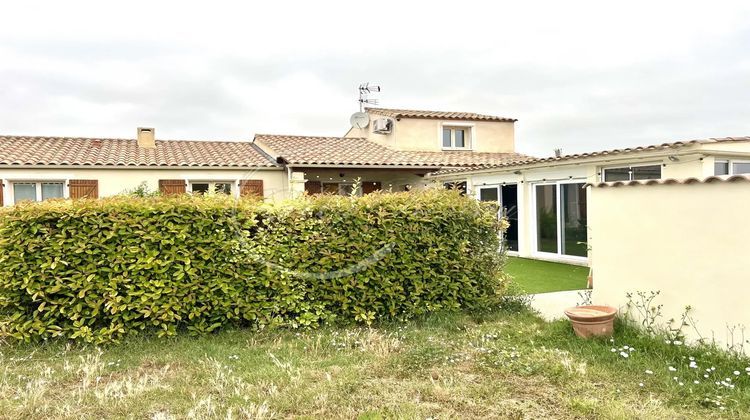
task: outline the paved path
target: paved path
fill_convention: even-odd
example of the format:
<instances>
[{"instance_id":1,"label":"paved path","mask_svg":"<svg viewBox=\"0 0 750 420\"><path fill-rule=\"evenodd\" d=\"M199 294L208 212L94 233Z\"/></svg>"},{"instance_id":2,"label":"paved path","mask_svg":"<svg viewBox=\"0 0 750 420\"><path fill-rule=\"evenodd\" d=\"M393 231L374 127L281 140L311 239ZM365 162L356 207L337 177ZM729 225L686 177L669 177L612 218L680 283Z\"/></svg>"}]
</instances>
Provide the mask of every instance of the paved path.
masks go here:
<instances>
[{"instance_id":1,"label":"paved path","mask_svg":"<svg viewBox=\"0 0 750 420\"><path fill-rule=\"evenodd\" d=\"M579 294L585 291L568 291L545 293L532 295L533 299L530 305L538 311L544 319L551 320L565 317L563 310L569 307L575 306L584 300Z\"/></svg>"}]
</instances>

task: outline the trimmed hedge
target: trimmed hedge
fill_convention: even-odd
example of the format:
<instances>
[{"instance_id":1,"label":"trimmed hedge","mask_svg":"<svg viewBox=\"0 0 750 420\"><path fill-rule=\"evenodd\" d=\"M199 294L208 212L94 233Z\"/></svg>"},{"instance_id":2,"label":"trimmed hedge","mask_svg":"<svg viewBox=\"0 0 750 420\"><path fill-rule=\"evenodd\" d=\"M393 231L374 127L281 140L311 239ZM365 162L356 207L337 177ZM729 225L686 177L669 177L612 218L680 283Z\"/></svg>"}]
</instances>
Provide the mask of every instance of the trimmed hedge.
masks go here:
<instances>
[{"instance_id":1,"label":"trimmed hedge","mask_svg":"<svg viewBox=\"0 0 750 420\"><path fill-rule=\"evenodd\" d=\"M400 319L439 310L482 309L496 304L504 288L498 234L505 224L496 220L494 209L452 191L428 190L408 193L367 195L361 198L321 196L273 204L213 197L122 197L100 200L56 201L18 206L0 211L0 334L22 340L43 339L59 336L91 342L106 342L143 331L157 331L161 335L172 335L180 331L204 334L225 326L251 326L259 329L271 326L305 327L333 321L370 323L382 319Z\"/></svg>"}]
</instances>

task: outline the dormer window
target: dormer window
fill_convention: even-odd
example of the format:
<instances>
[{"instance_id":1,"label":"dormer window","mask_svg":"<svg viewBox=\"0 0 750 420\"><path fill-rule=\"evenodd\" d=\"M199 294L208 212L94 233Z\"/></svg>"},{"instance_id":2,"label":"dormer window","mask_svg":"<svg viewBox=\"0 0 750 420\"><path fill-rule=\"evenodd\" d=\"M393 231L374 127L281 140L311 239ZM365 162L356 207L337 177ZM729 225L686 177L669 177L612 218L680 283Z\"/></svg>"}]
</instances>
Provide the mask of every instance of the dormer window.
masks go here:
<instances>
[{"instance_id":1,"label":"dormer window","mask_svg":"<svg viewBox=\"0 0 750 420\"><path fill-rule=\"evenodd\" d=\"M450 126L444 125L442 128L442 148L450 150L461 149L467 150L471 149L471 126Z\"/></svg>"}]
</instances>

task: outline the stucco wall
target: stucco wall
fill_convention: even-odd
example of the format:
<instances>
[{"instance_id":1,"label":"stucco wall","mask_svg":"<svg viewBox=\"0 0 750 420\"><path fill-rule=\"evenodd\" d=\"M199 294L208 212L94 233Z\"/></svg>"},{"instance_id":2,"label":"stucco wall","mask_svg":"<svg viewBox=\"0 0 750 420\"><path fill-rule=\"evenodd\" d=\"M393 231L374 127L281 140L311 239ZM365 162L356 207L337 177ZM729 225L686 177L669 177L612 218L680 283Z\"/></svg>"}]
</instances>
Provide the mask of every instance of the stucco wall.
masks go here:
<instances>
[{"instance_id":1,"label":"stucco wall","mask_svg":"<svg viewBox=\"0 0 750 420\"><path fill-rule=\"evenodd\" d=\"M395 120L391 134L377 134L372 132L373 121L378 118L386 118L371 112L371 124L366 130L352 129L346 136L362 136L396 150L417 151L442 151L442 126L463 126L471 129L472 134L472 150L476 152L501 152L506 153L515 151L514 134L514 123L510 122L472 121L459 121L432 119L403 118L399 121Z\"/></svg>"},{"instance_id":2,"label":"stucco wall","mask_svg":"<svg viewBox=\"0 0 750 420\"><path fill-rule=\"evenodd\" d=\"M656 304L664 304L664 319L678 317L687 304L694 308L693 315L703 336L725 339L728 324L743 324L750 327L750 312L747 308L747 299L750 294L750 283L747 266L747 249L750 227L747 218L750 213L750 182L722 183L592 188L589 196L592 254L591 258L594 276L593 299L598 304L608 304L618 307L625 305L627 292L660 290L661 294Z\"/></svg>"},{"instance_id":3,"label":"stucco wall","mask_svg":"<svg viewBox=\"0 0 750 420\"><path fill-rule=\"evenodd\" d=\"M4 204L10 204L11 191L8 187L9 182L16 180L36 181L51 180L61 181L73 179L97 179L99 183L99 196L104 197L118 194L137 187L144 181L151 190L158 190L158 181L164 179L180 179L210 181L230 181L248 179L260 179L264 181L264 195L268 198L278 199L287 197L286 171L280 170L219 170L191 169L38 169L34 168L26 169L18 169L0 169L0 177L7 186L3 189L5 196Z\"/></svg>"}]
</instances>

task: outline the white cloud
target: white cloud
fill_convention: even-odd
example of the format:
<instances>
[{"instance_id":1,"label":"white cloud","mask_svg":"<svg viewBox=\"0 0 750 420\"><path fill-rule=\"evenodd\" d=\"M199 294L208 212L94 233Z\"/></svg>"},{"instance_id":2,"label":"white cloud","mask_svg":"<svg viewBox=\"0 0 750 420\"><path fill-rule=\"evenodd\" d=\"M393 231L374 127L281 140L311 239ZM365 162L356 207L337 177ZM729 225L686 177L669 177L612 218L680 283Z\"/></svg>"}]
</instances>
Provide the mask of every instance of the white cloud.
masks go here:
<instances>
[{"instance_id":1,"label":"white cloud","mask_svg":"<svg viewBox=\"0 0 750 420\"><path fill-rule=\"evenodd\" d=\"M2 6L4 22L0 27L0 133L21 134L132 136L137 125L155 125L161 138L248 138L255 132L302 133L340 135L348 128L348 115L356 109L356 85L369 80L382 83L381 105L407 108L475 111L519 118L517 145L522 152L546 155L556 146L574 152L698 137L750 134L750 6L747 2L695 3L681 1L629 2L614 6L609 2L384 2L143 2L16 2Z\"/></svg>"}]
</instances>

